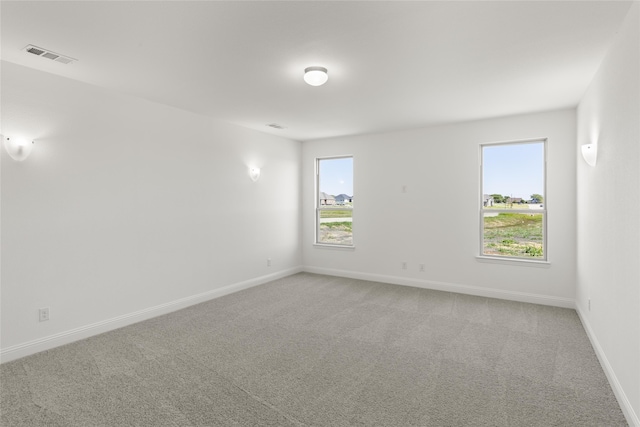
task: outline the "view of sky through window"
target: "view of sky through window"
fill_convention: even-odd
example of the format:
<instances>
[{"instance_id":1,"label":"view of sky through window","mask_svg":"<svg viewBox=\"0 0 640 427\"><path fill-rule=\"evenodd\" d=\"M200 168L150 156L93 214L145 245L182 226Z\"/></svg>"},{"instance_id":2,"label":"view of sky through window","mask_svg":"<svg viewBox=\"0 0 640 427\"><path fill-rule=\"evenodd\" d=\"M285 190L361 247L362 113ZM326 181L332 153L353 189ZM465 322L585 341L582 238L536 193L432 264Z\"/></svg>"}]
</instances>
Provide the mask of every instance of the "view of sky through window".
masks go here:
<instances>
[{"instance_id":1,"label":"view of sky through window","mask_svg":"<svg viewBox=\"0 0 640 427\"><path fill-rule=\"evenodd\" d=\"M530 143L506 145L488 145L483 147L483 194L499 194L506 197L521 198L528 201L534 193L544 196L544 145L541 141L536 143Z\"/></svg>"},{"instance_id":2,"label":"view of sky through window","mask_svg":"<svg viewBox=\"0 0 640 427\"><path fill-rule=\"evenodd\" d=\"M335 196L342 194L353 196L353 157L344 158L326 159L319 161L320 191Z\"/></svg>"}]
</instances>

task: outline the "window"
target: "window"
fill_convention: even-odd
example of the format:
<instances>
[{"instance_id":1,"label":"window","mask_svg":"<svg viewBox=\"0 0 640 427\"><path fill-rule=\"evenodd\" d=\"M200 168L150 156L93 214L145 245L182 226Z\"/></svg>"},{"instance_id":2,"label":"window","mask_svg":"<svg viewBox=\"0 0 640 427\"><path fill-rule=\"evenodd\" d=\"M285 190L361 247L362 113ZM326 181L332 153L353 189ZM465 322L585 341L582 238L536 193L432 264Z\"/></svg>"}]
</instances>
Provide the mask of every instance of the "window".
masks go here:
<instances>
[{"instance_id":1,"label":"window","mask_svg":"<svg viewBox=\"0 0 640 427\"><path fill-rule=\"evenodd\" d=\"M547 204L545 199L546 177L546 139L520 142L481 145L481 179L480 228L481 242L480 255L488 257L524 259L542 261L547 261L546 236Z\"/></svg>"},{"instance_id":2,"label":"window","mask_svg":"<svg viewBox=\"0 0 640 427\"><path fill-rule=\"evenodd\" d=\"M352 220L353 216L353 157L344 157L324 158L316 159L316 243L326 245L353 246Z\"/></svg>"}]
</instances>

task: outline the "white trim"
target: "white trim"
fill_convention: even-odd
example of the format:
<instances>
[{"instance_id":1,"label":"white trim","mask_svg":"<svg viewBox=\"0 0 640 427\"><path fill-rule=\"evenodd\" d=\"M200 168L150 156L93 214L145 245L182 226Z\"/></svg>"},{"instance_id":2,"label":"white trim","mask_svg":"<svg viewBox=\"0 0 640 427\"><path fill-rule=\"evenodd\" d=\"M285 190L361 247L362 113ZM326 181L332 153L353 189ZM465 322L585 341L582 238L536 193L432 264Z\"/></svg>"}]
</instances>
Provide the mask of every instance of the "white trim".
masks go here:
<instances>
[{"instance_id":1,"label":"white trim","mask_svg":"<svg viewBox=\"0 0 640 427\"><path fill-rule=\"evenodd\" d=\"M384 275L308 266L304 266L303 271L311 273L365 280L436 290L493 298L529 303L568 308L575 308L575 303L574 299L536 294L501 290L493 288L482 288L475 286L466 285L435 281Z\"/></svg>"},{"instance_id":2,"label":"white trim","mask_svg":"<svg viewBox=\"0 0 640 427\"><path fill-rule=\"evenodd\" d=\"M355 249L355 245L340 245L336 244L318 243L313 243L313 246L322 248L341 249L353 250Z\"/></svg>"},{"instance_id":3,"label":"white trim","mask_svg":"<svg viewBox=\"0 0 640 427\"><path fill-rule=\"evenodd\" d=\"M551 264L549 261L546 261L522 258L497 257L489 256L476 256L476 260L480 262L523 266L542 268L550 268Z\"/></svg>"},{"instance_id":4,"label":"white trim","mask_svg":"<svg viewBox=\"0 0 640 427\"><path fill-rule=\"evenodd\" d=\"M587 319L577 302L575 303L575 309L599 360L602 367L615 395L623 413L628 423L631 427L640 427L640 418L635 412L631 404L618 380L616 375L607 358L605 353Z\"/></svg>"},{"instance_id":5,"label":"white trim","mask_svg":"<svg viewBox=\"0 0 640 427\"><path fill-rule=\"evenodd\" d=\"M489 257L499 259L503 257L496 255L484 255L484 212L503 212L530 213L530 210L520 209L485 209L483 202L485 192L484 185L484 148L491 146L501 146L543 143L543 187L544 209L540 210L533 210L543 215L543 258L541 261L549 262L548 249L548 214L547 203L548 199L547 188L547 175L548 137L542 138L517 140L513 141L487 142L479 144L479 173L480 171L479 182L480 192L479 197L479 257Z\"/></svg>"},{"instance_id":6,"label":"white trim","mask_svg":"<svg viewBox=\"0 0 640 427\"><path fill-rule=\"evenodd\" d=\"M200 294L194 295L127 314L108 319L45 337L19 344L0 350L0 361L3 363L46 350L126 326L220 297L259 285L303 271L302 267L294 267L270 274L214 289Z\"/></svg>"},{"instance_id":7,"label":"white trim","mask_svg":"<svg viewBox=\"0 0 640 427\"><path fill-rule=\"evenodd\" d=\"M528 138L516 140L512 140L492 141L480 143L480 145L504 145L517 144L534 143L548 140L548 136L543 136L545 137L533 138Z\"/></svg>"},{"instance_id":8,"label":"white trim","mask_svg":"<svg viewBox=\"0 0 640 427\"><path fill-rule=\"evenodd\" d=\"M513 213L534 214L538 213L541 214L545 214L547 213L545 208L537 209L538 208L532 209L521 209L499 208L483 208L482 211L484 213Z\"/></svg>"}]
</instances>

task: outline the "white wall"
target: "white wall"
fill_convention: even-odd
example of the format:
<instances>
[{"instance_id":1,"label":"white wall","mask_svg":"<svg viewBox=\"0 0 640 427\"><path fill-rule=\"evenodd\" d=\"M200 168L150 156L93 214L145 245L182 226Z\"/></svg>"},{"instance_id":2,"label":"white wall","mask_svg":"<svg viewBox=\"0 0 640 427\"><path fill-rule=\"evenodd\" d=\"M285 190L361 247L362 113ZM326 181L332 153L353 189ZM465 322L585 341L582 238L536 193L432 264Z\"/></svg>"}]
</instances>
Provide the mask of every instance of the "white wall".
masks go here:
<instances>
[{"instance_id":1,"label":"white wall","mask_svg":"<svg viewBox=\"0 0 640 427\"><path fill-rule=\"evenodd\" d=\"M577 145L598 142L598 157L596 166L592 168L579 158L577 170L578 205L577 228L577 306L617 394L632 425L640 426L640 309L640 59L640 7L637 1L630 11L623 26L579 106L577 116Z\"/></svg>"},{"instance_id":2,"label":"white wall","mask_svg":"<svg viewBox=\"0 0 640 427\"><path fill-rule=\"evenodd\" d=\"M301 263L311 271L566 306L576 298L578 310L628 418L639 426L640 402L640 171L639 5L636 1L614 45L577 110L558 111L413 130L313 141L300 144L19 66L2 62L1 133L10 136L22 134L37 141L33 155L23 163L15 163L1 150L1 353L2 361L157 314L298 270ZM545 268L478 262L478 143L548 137L548 185L549 266ZM355 158L355 250L314 247L314 157L354 154ZM598 165L591 169L578 158L578 146L591 141L596 134L599 147ZM256 184L248 179L247 167L254 164L262 167L262 177ZM50 307L51 321L37 322L39 307ZM410 269L401 271L400 261L407 261ZM417 271L420 263L426 263L426 272ZM274 266L265 266L269 256Z\"/></svg>"},{"instance_id":3,"label":"white wall","mask_svg":"<svg viewBox=\"0 0 640 427\"><path fill-rule=\"evenodd\" d=\"M303 143L303 261L306 268L313 271L506 298L572 307L575 287L575 110L559 111L381 134L328 139ZM548 219L548 257L551 265L546 268L480 262L476 259L479 249L479 143L518 140L538 137L548 137L547 195ZM354 250L314 247L314 157L354 154ZM401 261L408 261L408 270L401 270ZM419 263L426 263L426 272L419 272ZM400 193L403 185L407 185L407 193Z\"/></svg>"},{"instance_id":4,"label":"white wall","mask_svg":"<svg viewBox=\"0 0 640 427\"><path fill-rule=\"evenodd\" d=\"M211 119L4 62L2 66L2 133L9 136L23 134L36 140L34 151L25 162L15 162L2 150L2 198L1 343L3 361L167 311L214 296L230 289L254 284L300 269L300 143L218 122ZM248 177L248 166L254 164L262 168L262 177L255 183ZM50 321L39 323L36 313L40 307L50 307ZM266 258L271 257L273 266L268 268Z\"/></svg>"}]
</instances>

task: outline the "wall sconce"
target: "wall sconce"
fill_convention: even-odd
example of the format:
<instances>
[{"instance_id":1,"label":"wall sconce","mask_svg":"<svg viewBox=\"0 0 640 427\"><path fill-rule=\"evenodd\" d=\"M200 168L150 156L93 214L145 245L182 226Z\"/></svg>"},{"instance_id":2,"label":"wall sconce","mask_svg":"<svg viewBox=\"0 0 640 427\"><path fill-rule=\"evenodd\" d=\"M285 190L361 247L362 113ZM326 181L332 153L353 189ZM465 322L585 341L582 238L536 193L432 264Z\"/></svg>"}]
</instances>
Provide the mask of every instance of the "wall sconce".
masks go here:
<instances>
[{"instance_id":1,"label":"wall sconce","mask_svg":"<svg viewBox=\"0 0 640 427\"><path fill-rule=\"evenodd\" d=\"M596 165L597 155L597 144L585 144L581 146L582 155L586 163L592 167Z\"/></svg>"},{"instance_id":2,"label":"wall sconce","mask_svg":"<svg viewBox=\"0 0 640 427\"><path fill-rule=\"evenodd\" d=\"M4 138L3 136L5 149L12 158L17 161L22 161L26 159L30 154L33 148L34 142L23 138Z\"/></svg>"},{"instance_id":3,"label":"wall sconce","mask_svg":"<svg viewBox=\"0 0 640 427\"><path fill-rule=\"evenodd\" d=\"M254 167L250 167L249 170L249 175L251 179L255 182L259 179L260 175L260 168Z\"/></svg>"}]
</instances>

